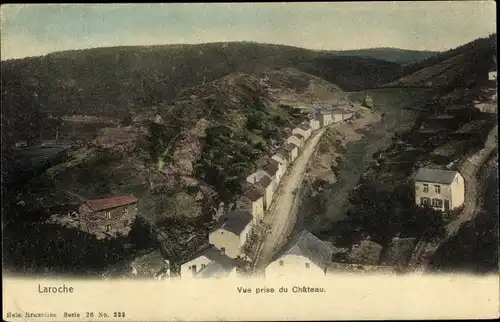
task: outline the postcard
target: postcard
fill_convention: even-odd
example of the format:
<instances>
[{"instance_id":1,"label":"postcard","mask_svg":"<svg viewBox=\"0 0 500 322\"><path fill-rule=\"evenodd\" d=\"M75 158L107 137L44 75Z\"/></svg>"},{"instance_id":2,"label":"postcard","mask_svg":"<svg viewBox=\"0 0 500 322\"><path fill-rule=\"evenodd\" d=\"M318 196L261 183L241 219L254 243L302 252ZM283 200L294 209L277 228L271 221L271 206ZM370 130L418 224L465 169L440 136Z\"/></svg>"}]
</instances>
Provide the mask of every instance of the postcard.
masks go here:
<instances>
[{"instance_id":1,"label":"postcard","mask_svg":"<svg viewBox=\"0 0 500 322\"><path fill-rule=\"evenodd\" d=\"M119 4L8 4L1 7L3 320L9 321L228 321L357 320L499 318L498 136L496 10L494 1L417 1L413 2L329 2Z\"/></svg>"}]
</instances>

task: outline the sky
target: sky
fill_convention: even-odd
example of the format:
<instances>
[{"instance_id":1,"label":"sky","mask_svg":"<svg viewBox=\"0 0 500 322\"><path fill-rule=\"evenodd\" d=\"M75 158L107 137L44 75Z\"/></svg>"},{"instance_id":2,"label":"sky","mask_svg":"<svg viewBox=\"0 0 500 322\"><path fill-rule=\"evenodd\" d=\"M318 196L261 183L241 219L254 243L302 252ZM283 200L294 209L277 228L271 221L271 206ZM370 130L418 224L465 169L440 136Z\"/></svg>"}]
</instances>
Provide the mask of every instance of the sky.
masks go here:
<instances>
[{"instance_id":1,"label":"sky","mask_svg":"<svg viewBox=\"0 0 500 322\"><path fill-rule=\"evenodd\" d=\"M10 4L1 6L1 60L42 55L56 51L101 47L118 46L216 42L223 41L251 41L289 45L320 50L340 50L385 47L392 47L408 49L441 51L453 48L478 38L487 36L496 31L496 8L494 1L437 1L393 2L278 3L144 4L91 4L86 5L50 4Z\"/></svg>"}]
</instances>

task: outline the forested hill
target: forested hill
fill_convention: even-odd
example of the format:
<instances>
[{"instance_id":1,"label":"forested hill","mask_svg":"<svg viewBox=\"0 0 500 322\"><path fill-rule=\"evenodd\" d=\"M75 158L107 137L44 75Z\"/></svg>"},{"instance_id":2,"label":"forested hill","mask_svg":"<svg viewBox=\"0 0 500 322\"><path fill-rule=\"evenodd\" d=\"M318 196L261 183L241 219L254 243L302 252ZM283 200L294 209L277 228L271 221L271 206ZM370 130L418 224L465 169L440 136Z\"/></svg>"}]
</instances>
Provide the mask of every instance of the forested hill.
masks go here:
<instances>
[{"instance_id":1,"label":"forested hill","mask_svg":"<svg viewBox=\"0 0 500 322\"><path fill-rule=\"evenodd\" d=\"M440 53L436 51L423 51L383 47L385 48L374 48L354 50L332 51L327 52L331 54L337 56L343 56L366 57L398 63L404 65L410 65L418 63L426 59L434 57Z\"/></svg>"},{"instance_id":2,"label":"forested hill","mask_svg":"<svg viewBox=\"0 0 500 322\"><path fill-rule=\"evenodd\" d=\"M429 58L413 65L405 67L405 76L386 85L390 87L396 86L415 87L445 87L451 90L463 87L471 87L483 83L488 80L488 71L495 67L496 63L494 58L496 54L496 33L486 38L480 38L451 50L439 54L434 57Z\"/></svg>"}]
</instances>

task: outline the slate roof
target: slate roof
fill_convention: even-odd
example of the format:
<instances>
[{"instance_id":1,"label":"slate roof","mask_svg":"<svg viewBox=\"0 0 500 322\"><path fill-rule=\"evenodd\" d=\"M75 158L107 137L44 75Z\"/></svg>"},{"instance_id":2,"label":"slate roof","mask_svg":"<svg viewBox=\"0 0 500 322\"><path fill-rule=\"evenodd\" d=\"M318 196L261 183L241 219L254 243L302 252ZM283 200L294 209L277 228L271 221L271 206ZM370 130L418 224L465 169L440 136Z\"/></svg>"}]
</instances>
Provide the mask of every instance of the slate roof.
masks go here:
<instances>
[{"instance_id":1,"label":"slate roof","mask_svg":"<svg viewBox=\"0 0 500 322\"><path fill-rule=\"evenodd\" d=\"M297 255L306 257L319 267L326 269L331 262L333 250L330 244L321 240L307 230L302 230L299 234L292 238L287 246L284 250L280 257L287 255Z\"/></svg>"},{"instance_id":2,"label":"slate roof","mask_svg":"<svg viewBox=\"0 0 500 322\"><path fill-rule=\"evenodd\" d=\"M190 259L184 262L185 263L186 263L195 259L201 256L203 256L207 257L210 261L218 263L222 266L226 268L229 268L234 266L236 262L235 261L235 260L222 253L219 249L212 245L208 245L197 252L188 258Z\"/></svg>"},{"instance_id":3,"label":"slate roof","mask_svg":"<svg viewBox=\"0 0 500 322\"><path fill-rule=\"evenodd\" d=\"M228 267L221 264L217 262L212 262L196 274L196 278L217 278L226 277L231 271L234 267L235 266Z\"/></svg>"},{"instance_id":4,"label":"slate roof","mask_svg":"<svg viewBox=\"0 0 500 322\"><path fill-rule=\"evenodd\" d=\"M219 220L212 230L213 231L220 229L226 230L238 235L248 226L252 220L252 216L249 212L245 211L235 211L226 214L220 217Z\"/></svg>"},{"instance_id":5,"label":"slate roof","mask_svg":"<svg viewBox=\"0 0 500 322\"><path fill-rule=\"evenodd\" d=\"M297 149L297 146L296 145L292 143L289 143L285 145L284 148L286 151L290 152L294 150L295 149Z\"/></svg>"},{"instance_id":6,"label":"slate roof","mask_svg":"<svg viewBox=\"0 0 500 322\"><path fill-rule=\"evenodd\" d=\"M127 195L123 196L118 196L107 198L96 199L92 199L86 200L86 204L95 212L105 210L112 209L118 207L129 205L138 202L138 200L135 196L131 195Z\"/></svg>"},{"instance_id":7,"label":"slate roof","mask_svg":"<svg viewBox=\"0 0 500 322\"><path fill-rule=\"evenodd\" d=\"M446 170L430 168L420 168L417 172L414 179L415 181L432 182L434 183L451 184L457 172L455 171Z\"/></svg>"},{"instance_id":8,"label":"slate roof","mask_svg":"<svg viewBox=\"0 0 500 322\"><path fill-rule=\"evenodd\" d=\"M286 149L281 148L277 150L275 154L276 155L279 157L284 160L288 160L288 151L284 150Z\"/></svg>"},{"instance_id":9,"label":"slate roof","mask_svg":"<svg viewBox=\"0 0 500 322\"><path fill-rule=\"evenodd\" d=\"M265 188L269 186L271 182L271 179L267 176L263 176L258 182L258 183L261 187Z\"/></svg>"},{"instance_id":10,"label":"slate roof","mask_svg":"<svg viewBox=\"0 0 500 322\"><path fill-rule=\"evenodd\" d=\"M270 161L263 167L263 170L269 174L269 175L274 176L277 172L279 168L278 164Z\"/></svg>"},{"instance_id":11,"label":"slate roof","mask_svg":"<svg viewBox=\"0 0 500 322\"><path fill-rule=\"evenodd\" d=\"M251 188L242 195L247 198L251 201L254 202L256 201L263 196L262 192L260 191L256 188Z\"/></svg>"}]
</instances>

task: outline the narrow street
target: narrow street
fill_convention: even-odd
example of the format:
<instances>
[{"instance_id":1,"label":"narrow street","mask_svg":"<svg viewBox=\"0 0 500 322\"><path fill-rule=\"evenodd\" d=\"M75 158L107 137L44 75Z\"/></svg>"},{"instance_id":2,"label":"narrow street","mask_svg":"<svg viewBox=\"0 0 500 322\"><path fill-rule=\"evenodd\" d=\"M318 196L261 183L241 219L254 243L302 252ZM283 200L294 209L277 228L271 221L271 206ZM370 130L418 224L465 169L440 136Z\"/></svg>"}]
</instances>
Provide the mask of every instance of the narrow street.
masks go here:
<instances>
[{"instance_id":1,"label":"narrow street","mask_svg":"<svg viewBox=\"0 0 500 322\"><path fill-rule=\"evenodd\" d=\"M297 202L295 193L297 188L301 185L308 162L315 150L315 148L326 129L324 127L311 137L303 148L301 153L295 161L293 165L289 170L288 175L284 177L277 191L275 200L264 220L265 225L271 228L265 236L257 255L255 267L256 271L262 270L272 259L275 253L286 243L287 239L295 224L297 208Z\"/></svg>"}]
</instances>

